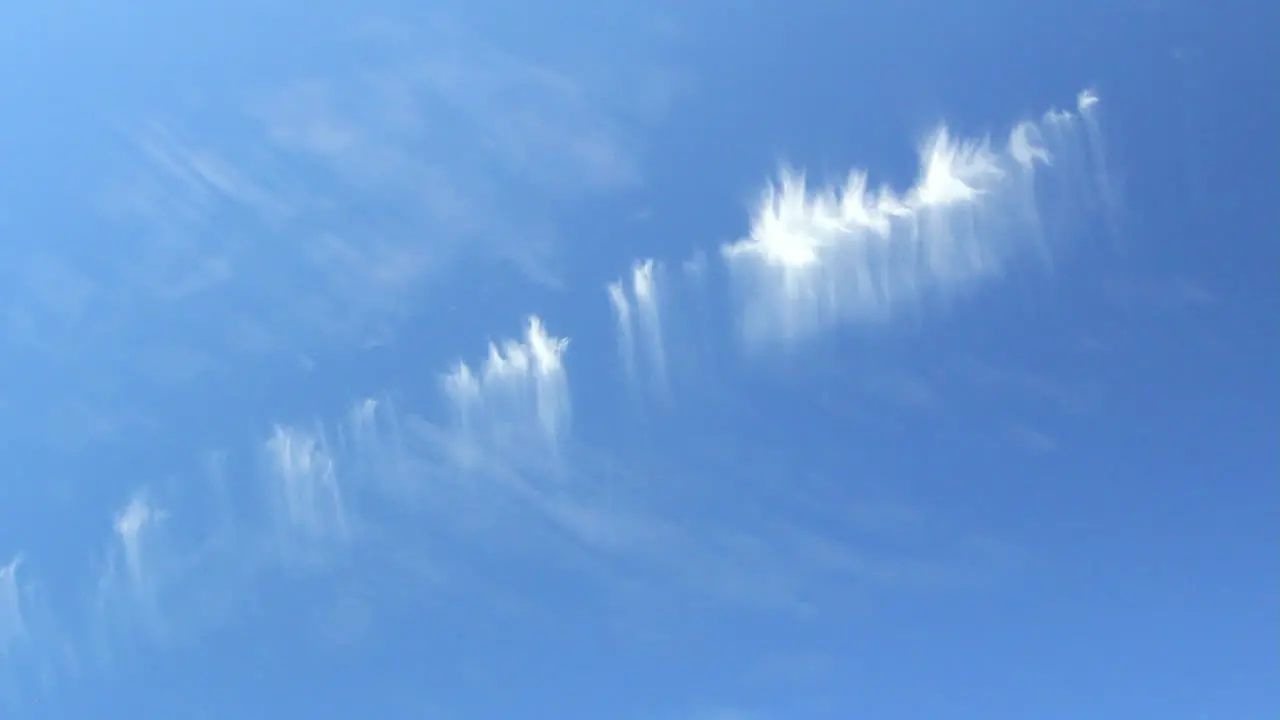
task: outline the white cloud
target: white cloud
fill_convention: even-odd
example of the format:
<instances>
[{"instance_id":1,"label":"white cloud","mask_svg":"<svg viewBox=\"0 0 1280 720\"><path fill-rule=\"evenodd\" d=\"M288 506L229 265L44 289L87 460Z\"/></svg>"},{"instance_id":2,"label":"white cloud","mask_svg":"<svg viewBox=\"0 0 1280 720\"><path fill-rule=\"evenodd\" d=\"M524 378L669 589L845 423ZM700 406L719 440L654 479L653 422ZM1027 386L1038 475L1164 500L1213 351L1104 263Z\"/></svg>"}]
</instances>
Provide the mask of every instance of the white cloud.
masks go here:
<instances>
[{"instance_id":1,"label":"white cloud","mask_svg":"<svg viewBox=\"0 0 1280 720\"><path fill-rule=\"evenodd\" d=\"M796 339L844 321L885 321L896 311L958 294L1002 273L1012 260L1041 242L1035 184L1036 173L1056 163L1059 154L1079 154L1078 124L1092 127L1096 96L1083 92L1076 112L1051 111L1040 121L1017 124L1003 145L995 145L989 138L961 139L942 126L921 145L919 174L914 185L900 194L885 186L872 189L866 171L852 171L844 185L810 189L803 173L786 169L765 190L751 220L748 236L721 248L741 294L743 331L749 340ZM1067 158L1073 163L1089 162L1088 156Z\"/></svg>"},{"instance_id":2,"label":"white cloud","mask_svg":"<svg viewBox=\"0 0 1280 720\"><path fill-rule=\"evenodd\" d=\"M629 275L629 283L619 280L608 284L607 289L617 326L620 352L629 379L634 380L636 364L636 349L635 336L638 330L653 380L661 389L666 387L666 364L657 280L660 269L651 258L634 262Z\"/></svg>"},{"instance_id":3,"label":"white cloud","mask_svg":"<svg viewBox=\"0 0 1280 720\"><path fill-rule=\"evenodd\" d=\"M509 340L501 344L490 343L488 355L477 372L464 362L443 378L443 387L458 413L463 431L473 439L484 438L502 443L522 437L531 429L536 429L553 449L567 427L570 416L570 401L563 357L569 343L568 339L549 335L538 317L529 317L523 341Z\"/></svg>"},{"instance_id":4,"label":"white cloud","mask_svg":"<svg viewBox=\"0 0 1280 720\"><path fill-rule=\"evenodd\" d=\"M270 495L276 521L275 531L279 533L287 553L310 552L347 539L350 531L346 509L335 463L322 432L311 432L295 427L276 425L265 445L269 466Z\"/></svg>"}]
</instances>

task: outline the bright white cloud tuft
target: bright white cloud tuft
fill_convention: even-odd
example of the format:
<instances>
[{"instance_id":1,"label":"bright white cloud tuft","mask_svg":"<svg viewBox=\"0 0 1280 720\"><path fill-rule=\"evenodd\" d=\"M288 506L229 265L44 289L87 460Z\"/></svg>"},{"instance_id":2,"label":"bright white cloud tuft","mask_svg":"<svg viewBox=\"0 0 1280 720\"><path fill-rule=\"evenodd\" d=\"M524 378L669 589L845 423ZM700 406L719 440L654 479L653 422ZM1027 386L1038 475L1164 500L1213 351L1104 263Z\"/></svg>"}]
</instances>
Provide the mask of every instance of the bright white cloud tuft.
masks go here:
<instances>
[{"instance_id":1,"label":"bright white cloud tuft","mask_svg":"<svg viewBox=\"0 0 1280 720\"><path fill-rule=\"evenodd\" d=\"M500 345L491 343L487 357L477 372L463 362L443 378L443 386L458 412L466 432L487 432L491 440L504 440L535 427L553 447L567 425L570 412L568 385L562 358L570 341L548 334L541 320L535 316L529 318L523 341L509 340Z\"/></svg>"},{"instance_id":2,"label":"bright white cloud tuft","mask_svg":"<svg viewBox=\"0 0 1280 720\"><path fill-rule=\"evenodd\" d=\"M1075 113L1052 110L1039 121L1017 124L1003 146L986 139L957 139L944 125L921 145L919 174L914 185L902 194L886 186L871 188L866 171L852 171L843 185L811 189L803 173L786 169L766 189L752 218L749 235L721 249L742 294L743 330L750 340L797 338L843 321L884 320L896 309L960 292L1001 273L1012 259L1041 241L1034 180L1037 173L1058 163L1057 153L1079 153L1078 124L1093 128L1097 97L1088 91L1079 96ZM1086 154L1070 161L1100 163Z\"/></svg>"}]
</instances>

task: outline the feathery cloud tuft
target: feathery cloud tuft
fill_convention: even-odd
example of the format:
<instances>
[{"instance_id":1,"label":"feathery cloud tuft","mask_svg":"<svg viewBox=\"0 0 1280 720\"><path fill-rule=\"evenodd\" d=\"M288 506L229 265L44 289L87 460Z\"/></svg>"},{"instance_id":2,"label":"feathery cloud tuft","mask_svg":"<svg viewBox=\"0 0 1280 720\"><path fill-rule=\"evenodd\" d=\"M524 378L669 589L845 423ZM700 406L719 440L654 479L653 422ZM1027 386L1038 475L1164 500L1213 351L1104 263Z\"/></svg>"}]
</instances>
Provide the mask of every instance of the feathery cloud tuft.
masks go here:
<instances>
[{"instance_id":1,"label":"feathery cloud tuft","mask_svg":"<svg viewBox=\"0 0 1280 720\"><path fill-rule=\"evenodd\" d=\"M1002 273L1011 261L1041 241L1034 177L1058 162L1057 154L1080 154L1079 124L1095 129L1096 96L1087 91L1078 97L1076 113L1052 110L1039 121L1019 123L1001 146L987 138L957 138L943 125L921 145L919 174L914 185L902 194L886 186L872 188L866 171L854 170L843 185L811 189L803 173L786 168L768 185L752 218L748 236L722 247L722 254L741 292L743 330L749 340L796 339L845 321L884 321L896 310L957 294ZM1067 160L1098 166L1097 183L1106 179L1096 156L1085 153Z\"/></svg>"},{"instance_id":2,"label":"feathery cloud tuft","mask_svg":"<svg viewBox=\"0 0 1280 720\"><path fill-rule=\"evenodd\" d=\"M638 328L653 378L660 387L666 384L666 362L664 350L657 283L657 276L661 269L651 258L633 263L628 283L618 280L608 284L607 290L617 326L619 350L629 380L635 381L636 355L635 333Z\"/></svg>"},{"instance_id":3,"label":"feathery cloud tuft","mask_svg":"<svg viewBox=\"0 0 1280 720\"><path fill-rule=\"evenodd\" d=\"M528 319L524 341L509 340L501 344L491 343L487 357L477 373L463 361L442 379L444 390L454 405L465 433L478 432L492 440L505 441L535 428L553 448L568 424L570 407L567 379L563 363L563 356L568 346L569 340L549 335L539 317L533 316Z\"/></svg>"}]
</instances>

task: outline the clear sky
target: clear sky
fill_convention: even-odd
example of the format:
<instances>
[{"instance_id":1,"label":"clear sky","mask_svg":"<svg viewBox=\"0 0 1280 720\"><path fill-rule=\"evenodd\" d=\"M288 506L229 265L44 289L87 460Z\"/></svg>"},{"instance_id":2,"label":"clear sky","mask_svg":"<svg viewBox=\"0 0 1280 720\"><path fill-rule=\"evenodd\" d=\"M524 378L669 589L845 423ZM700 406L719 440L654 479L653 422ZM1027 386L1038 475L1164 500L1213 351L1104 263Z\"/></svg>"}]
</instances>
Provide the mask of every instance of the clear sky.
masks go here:
<instances>
[{"instance_id":1,"label":"clear sky","mask_svg":"<svg viewBox=\"0 0 1280 720\"><path fill-rule=\"evenodd\" d=\"M271 1L99 4L52 0L0 8L0 718L20 719L311 718L722 720L801 719L1274 719L1280 711L1280 159L1279 6L1259 1L851 2L732 0L591 3Z\"/></svg>"}]
</instances>

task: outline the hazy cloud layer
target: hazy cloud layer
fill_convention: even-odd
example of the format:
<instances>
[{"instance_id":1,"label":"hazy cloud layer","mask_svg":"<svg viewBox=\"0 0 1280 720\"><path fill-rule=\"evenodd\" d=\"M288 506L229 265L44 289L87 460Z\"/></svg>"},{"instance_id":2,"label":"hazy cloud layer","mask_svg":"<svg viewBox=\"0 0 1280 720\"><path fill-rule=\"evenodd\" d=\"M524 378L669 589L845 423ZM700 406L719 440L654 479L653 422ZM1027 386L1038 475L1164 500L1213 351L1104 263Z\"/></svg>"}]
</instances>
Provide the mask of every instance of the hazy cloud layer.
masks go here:
<instances>
[{"instance_id":1,"label":"hazy cloud layer","mask_svg":"<svg viewBox=\"0 0 1280 720\"><path fill-rule=\"evenodd\" d=\"M421 301L449 282L443 268L463 266L511 272L525 281L558 287L565 263L559 213L584 199L626 190L642 181L642 132L666 116L674 86L655 51L645 61L622 64L551 62L507 50L460 26L438 23L415 29L365 23L317 41L332 52L318 67L268 70L232 94L199 87L195 106L175 97L114 118L110 164L89 166L90 188L80 188L87 167L50 167L50 177L68 174L77 194L31 212L64 214L75 233L39 231L48 218L24 216L38 241L15 240L6 252L0 327L9 350L51 367L67 368L55 394L42 398L37 417L23 417L24 431L71 446L117 438L156 422L143 390L168 390L217 373L247 356L288 362L334 343L386 344L406 317L432 306ZM63 133L101 134L97 114ZM200 317L198 333L187 319Z\"/></svg>"}]
</instances>

